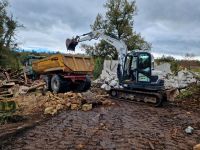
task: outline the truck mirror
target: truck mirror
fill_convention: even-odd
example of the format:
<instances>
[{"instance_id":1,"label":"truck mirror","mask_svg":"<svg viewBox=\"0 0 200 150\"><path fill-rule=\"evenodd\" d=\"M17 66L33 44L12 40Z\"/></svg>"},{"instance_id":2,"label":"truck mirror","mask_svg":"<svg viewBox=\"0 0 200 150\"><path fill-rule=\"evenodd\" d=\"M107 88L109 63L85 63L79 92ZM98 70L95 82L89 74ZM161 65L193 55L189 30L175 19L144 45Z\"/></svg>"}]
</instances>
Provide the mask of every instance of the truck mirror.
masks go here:
<instances>
[{"instance_id":1,"label":"truck mirror","mask_svg":"<svg viewBox=\"0 0 200 150\"><path fill-rule=\"evenodd\" d=\"M75 51L75 48L78 43L75 39L66 39L66 46L67 50L74 51Z\"/></svg>"}]
</instances>

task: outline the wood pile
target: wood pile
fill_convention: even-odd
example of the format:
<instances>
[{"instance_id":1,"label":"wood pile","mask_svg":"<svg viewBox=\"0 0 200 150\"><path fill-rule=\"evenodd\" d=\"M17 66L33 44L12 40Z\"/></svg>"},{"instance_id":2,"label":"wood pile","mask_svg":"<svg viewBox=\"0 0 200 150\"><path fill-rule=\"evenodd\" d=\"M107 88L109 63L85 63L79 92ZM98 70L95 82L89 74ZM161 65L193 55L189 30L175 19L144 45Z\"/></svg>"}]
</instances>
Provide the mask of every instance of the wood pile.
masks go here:
<instances>
[{"instance_id":1,"label":"wood pile","mask_svg":"<svg viewBox=\"0 0 200 150\"><path fill-rule=\"evenodd\" d=\"M4 69L0 68L0 100L7 98L14 97L12 96L17 96L20 94L25 94L29 92L33 91L44 86L46 84L42 81L38 80L33 82L33 81L29 79L27 79L26 75L23 70L13 71L10 69Z\"/></svg>"},{"instance_id":2,"label":"wood pile","mask_svg":"<svg viewBox=\"0 0 200 150\"><path fill-rule=\"evenodd\" d=\"M26 74L22 71L24 70L13 71L10 69L6 69L0 68L0 111L3 112L7 110L8 109L12 109L12 110L16 109L17 103L16 105L15 101L9 100L13 97L16 97L20 95L24 94L43 88L43 87L45 84L44 82L39 80L34 82L30 80L27 79ZM12 101L12 105L11 103ZM16 107L13 107L14 106Z\"/></svg>"}]
</instances>

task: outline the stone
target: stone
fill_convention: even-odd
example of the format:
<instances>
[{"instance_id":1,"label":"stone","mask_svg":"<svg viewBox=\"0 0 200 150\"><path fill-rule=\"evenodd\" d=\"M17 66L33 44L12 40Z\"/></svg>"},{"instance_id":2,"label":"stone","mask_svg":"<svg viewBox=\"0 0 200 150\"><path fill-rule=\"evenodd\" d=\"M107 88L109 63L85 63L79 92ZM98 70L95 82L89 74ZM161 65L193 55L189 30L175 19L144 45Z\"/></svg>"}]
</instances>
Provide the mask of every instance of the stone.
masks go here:
<instances>
[{"instance_id":1,"label":"stone","mask_svg":"<svg viewBox=\"0 0 200 150\"><path fill-rule=\"evenodd\" d=\"M194 150L200 150L200 144L198 144L194 146L193 149Z\"/></svg>"},{"instance_id":2,"label":"stone","mask_svg":"<svg viewBox=\"0 0 200 150\"><path fill-rule=\"evenodd\" d=\"M167 74L168 73L172 73L170 67L171 69L171 65L168 63L164 63L157 65L155 62L155 70L159 70L162 71L162 72Z\"/></svg>"},{"instance_id":3,"label":"stone","mask_svg":"<svg viewBox=\"0 0 200 150\"><path fill-rule=\"evenodd\" d=\"M107 85L108 84L103 84L101 87L101 89L105 89L105 88Z\"/></svg>"},{"instance_id":4,"label":"stone","mask_svg":"<svg viewBox=\"0 0 200 150\"><path fill-rule=\"evenodd\" d=\"M111 88L108 84L105 88L106 91L110 91L111 89Z\"/></svg>"},{"instance_id":5,"label":"stone","mask_svg":"<svg viewBox=\"0 0 200 150\"><path fill-rule=\"evenodd\" d=\"M87 111L92 110L92 104L84 104L83 106L82 104L82 109L83 111Z\"/></svg>"},{"instance_id":6,"label":"stone","mask_svg":"<svg viewBox=\"0 0 200 150\"><path fill-rule=\"evenodd\" d=\"M108 91L112 88L108 85L106 84L104 84L100 87L103 89L107 91Z\"/></svg>"},{"instance_id":7,"label":"stone","mask_svg":"<svg viewBox=\"0 0 200 150\"><path fill-rule=\"evenodd\" d=\"M118 82L116 80L112 80L109 85L109 86L113 87L117 86Z\"/></svg>"},{"instance_id":8,"label":"stone","mask_svg":"<svg viewBox=\"0 0 200 150\"><path fill-rule=\"evenodd\" d=\"M172 101L172 103L179 94L180 93L178 89L173 89L171 90L167 90L166 93L168 101Z\"/></svg>"},{"instance_id":9,"label":"stone","mask_svg":"<svg viewBox=\"0 0 200 150\"><path fill-rule=\"evenodd\" d=\"M61 104L58 104L56 107L57 110L60 110L64 108L65 107Z\"/></svg>"},{"instance_id":10,"label":"stone","mask_svg":"<svg viewBox=\"0 0 200 150\"><path fill-rule=\"evenodd\" d=\"M80 108L78 104L71 104L71 110L78 110Z\"/></svg>"},{"instance_id":11,"label":"stone","mask_svg":"<svg viewBox=\"0 0 200 150\"><path fill-rule=\"evenodd\" d=\"M29 87L25 86L20 86L19 89L18 93L24 95L22 94L26 94L29 89Z\"/></svg>"},{"instance_id":12,"label":"stone","mask_svg":"<svg viewBox=\"0 0 200 150\"><path fill-rule=\"evenodd\" d=\"M190 126L188 126L185 130L186 133L188 134L192 134L194 130L195 129Z\"/></svg>"},{"instance_id":13,"label":"stone","mask_svg":"<svg viewBox=\"0 0 200 150\"><path fill-rule=\"evenodd\" d=\"M53 114L57 113L57 110L53 108L55 107L48 107L46 108L45 109L44 114L48 114L55 115Z\"/></svg>"}]
</instances>

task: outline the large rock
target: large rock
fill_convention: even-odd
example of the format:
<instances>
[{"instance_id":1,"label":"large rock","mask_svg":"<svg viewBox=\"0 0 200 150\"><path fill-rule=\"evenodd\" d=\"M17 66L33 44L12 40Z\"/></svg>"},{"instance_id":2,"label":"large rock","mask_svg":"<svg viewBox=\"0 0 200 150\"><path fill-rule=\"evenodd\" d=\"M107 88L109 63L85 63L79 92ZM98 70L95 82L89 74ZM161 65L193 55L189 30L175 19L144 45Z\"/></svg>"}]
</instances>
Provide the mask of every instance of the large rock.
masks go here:
<instances>
[{"instance_id":1,"label":"large rock","mask_svg":"<svg viewBox=\"0 0 200 150\"><path fill-rule=\"evenodd\" d=\"M165 74L171 73L170 74L172 73L170 67L171 69L171 65L169 63L165 63L159 64L159 65L155 63L155 70L157 70L161 71Z\"/></svg>"},{"instance_id":2,"label":"large rock","mask_svg":"<svg viewBox=\"0 0 200 150\"><path fill-rule=\"evenodd\" d=\"M200 150L200 144L198 144L194 146L193 149L194 150Z\"/></svg>"}]
</instances>

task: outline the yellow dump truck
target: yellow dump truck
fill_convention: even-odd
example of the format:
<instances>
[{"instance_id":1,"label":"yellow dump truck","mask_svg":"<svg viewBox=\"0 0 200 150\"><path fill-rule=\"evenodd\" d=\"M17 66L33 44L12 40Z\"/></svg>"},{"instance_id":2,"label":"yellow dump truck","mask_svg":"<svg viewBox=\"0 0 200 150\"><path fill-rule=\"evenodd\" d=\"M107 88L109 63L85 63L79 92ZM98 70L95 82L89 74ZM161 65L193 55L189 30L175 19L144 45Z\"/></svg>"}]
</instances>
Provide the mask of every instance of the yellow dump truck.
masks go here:
<instances>
[{"instance_id":1,"label":"yellow dump truck","mask_svg":"<svg viewBox=\"0 0 200 150\"><path fill-rule=\"evenodd\" d=\"M85 91L89 89L91 85L91 79L90 79L93 73L94 67L94 62L92 58L91 57L76 55L72 55L68 54L66 55L60 54L56 54L54 55L40 59L33 57L32 57L27 61L26 66L30 68L26 70L30 73L26 73L30 76L31 75L35 77L39 76L43 78L46 83L46 90L48 90L56 92L64 92L73 90L78 91Z\"/></svg>"}]
</instances>

